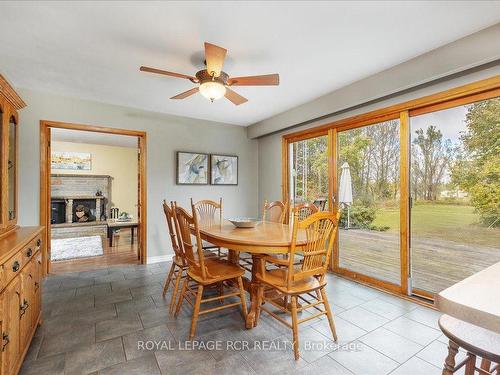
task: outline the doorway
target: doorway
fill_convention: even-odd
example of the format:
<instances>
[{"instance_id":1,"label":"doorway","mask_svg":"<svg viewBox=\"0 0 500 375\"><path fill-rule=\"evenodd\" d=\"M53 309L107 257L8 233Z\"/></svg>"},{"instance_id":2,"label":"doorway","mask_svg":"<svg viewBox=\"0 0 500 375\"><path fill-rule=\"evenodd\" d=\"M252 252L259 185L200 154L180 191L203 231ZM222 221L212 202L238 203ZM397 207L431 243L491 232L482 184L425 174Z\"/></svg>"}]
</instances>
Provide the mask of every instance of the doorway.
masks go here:
<instances>
[{"instance_id":1,"label":"doorway","mask_svg":"<svg viewBox=\"0 0 500 375\"><path fill-rule=\"evenodd\" d=\"M47 251L43 257L44 273L80 272L124 264L146 264L146 133L141 131L48 121L40 121L40 222L45 228Z\"/></svg>"}]
</instances>

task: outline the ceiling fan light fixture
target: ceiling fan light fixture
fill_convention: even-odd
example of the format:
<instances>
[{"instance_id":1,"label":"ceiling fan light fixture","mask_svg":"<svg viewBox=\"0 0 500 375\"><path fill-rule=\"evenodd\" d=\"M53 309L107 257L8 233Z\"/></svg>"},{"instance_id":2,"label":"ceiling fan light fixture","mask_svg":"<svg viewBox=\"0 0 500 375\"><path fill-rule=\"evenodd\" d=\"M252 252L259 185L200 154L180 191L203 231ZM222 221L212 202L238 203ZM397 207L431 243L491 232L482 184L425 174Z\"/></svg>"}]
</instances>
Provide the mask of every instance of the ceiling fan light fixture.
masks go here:
<instances>
[{"instance_id":1,"label":"ceiling fan light fixture","mask_svg":"<svg viewBox=\"0 0 500 375\"><path fill-rule=\"evenodd\" d=\"M212 102L221 98L225 96L226 92L226 87L220 82L213 80L209 81L202 82L199 88L199 92L206 98Z\"/></svg>"}]
</instances>

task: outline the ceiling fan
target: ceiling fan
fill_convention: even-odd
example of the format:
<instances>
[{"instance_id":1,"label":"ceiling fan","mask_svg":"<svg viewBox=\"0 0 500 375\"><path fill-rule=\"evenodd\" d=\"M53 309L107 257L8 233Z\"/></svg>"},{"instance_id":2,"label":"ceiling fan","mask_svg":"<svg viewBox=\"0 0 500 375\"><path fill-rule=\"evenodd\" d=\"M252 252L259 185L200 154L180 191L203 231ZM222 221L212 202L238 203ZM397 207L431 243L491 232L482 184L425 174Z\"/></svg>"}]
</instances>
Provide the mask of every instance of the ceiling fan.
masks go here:
<instances>
[{"instance_id":1,"label":"ceiling fan","mask_svg":"<svg viewBox=\"0 0 500 375\"><path fill-rule=\"evenodd\" d=\"M200 85L189 90L174 96L170 99L184 99L198 92L208 99L212 102L224 96L234 104L239 105L249 101L229 88L233 86L262 86L279 85L279 74L273 74L230 78L228 74L222 70L227 50L221 47L205 42L205 59L206 69L200 70L193 76L158 69L144 66L139 67L141 71L165 75L180 78L187 79L194 83Z\"/></svg>"}]
</instances>

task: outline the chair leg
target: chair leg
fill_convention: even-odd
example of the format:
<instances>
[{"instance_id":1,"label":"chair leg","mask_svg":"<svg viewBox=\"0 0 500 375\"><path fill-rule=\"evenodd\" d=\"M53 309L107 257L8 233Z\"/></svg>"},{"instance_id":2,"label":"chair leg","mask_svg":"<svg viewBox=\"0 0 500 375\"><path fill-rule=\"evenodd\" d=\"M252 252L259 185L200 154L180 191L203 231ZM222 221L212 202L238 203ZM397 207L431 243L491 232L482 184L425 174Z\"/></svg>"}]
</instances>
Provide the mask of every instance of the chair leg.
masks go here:
<instances>
[{"instance_id":1,"label":"chair leg","mask_svg":"<svg viewBox=\"0 0 500 375\"><path fill-rule=\"evenodd\" d=\"M468 355L469 357L466 364L465 369L464 375L473 375L475 374L476 362L476 356L470 353Z\"/></svg>"},{"instance_id":2,"label":"chair leg","mask_svg":"<svg viewBox=\"0 0 500 375\"><path fill-rule=\"evenodd\" d=\"M257 292L256 311L255 317L255 321L258 322L260 318L261 311L261 307L263 303L264 291L264 287L263 285L259 285Z\"/></svg>"},{"instance_id":3,"label":"chair leg","mask_svg":"<svg viewBox=\"0 0 500 375\"><path fill-rule=\"evenodd\" d=\"M297 297L292 295L291 300L291 312L292 318L293 340L293 344L295 360L298 360L300 356L299 353L299 348L298 327L297 306Z\"/></svg>"},{"instance_id":4,"label":"chair leg","mask_svg":"<svg viewBox=\"0 0 500 375\"><path fill-rule=\"evenodd\" d=\"M446 358L445 359L444 367L442 373L442 375L453 375L454 370L456 363L455 358L458 352L459 346L450 340L449 342L448 349L448 354Z\"/></svg>"},{"instance_id":5,"label":"chair leg","mask_svg":"<svg viewBox=\"0 0 500 375\"><path fill-rule=\"evenodd\" d=\"M187 289L188 284L189 276L185 276L187 277L184 279L183 288L182 286L181 294L177 303L176 310L174 316L177 317L180 311Z\"/></svg>"},{"instance_id":6,"label":"chair leg","mask_svg":"<svg viewBox=\"0 0 500 375\"><path fill-rule=\"evenodd\" d=\"M333 319L333 318L325 290L323 287L320 291L322 301L326 311L329 324L332 334L333 338L336 343L338 339L336 332L335 325Z\"/></svg>"},{"instance_id":7,"label":"chair leg","mask_svg":"<svg viewBox=\"0 0 500 375\"><path fill-rule=\"evenodd\" d=\"M167 292L171 281L173 276L176 265L173 261L169 271L169 272L164 284L163 292L163 296L164 298Z\"/></svg>"},{"instance_id":8,"label":"chair leg","mask_svg":"<svg viewBox=\"0 0 500 375\"><path fill-rule=\"evenodd\" d=\"M491 361L488 360L483 358L481 362L480 368L483 370L490 371L491 365Z\"/></svg>"},{"instance_id":9,"label":"chair leg","mask_svg":"<svg viewBox=\"0 0 500 375\"><path fill-rule=\"evenodd\" d=\"M219 290L219 296L223 296L224 294L224 286L223 282L220 282L218 286ZM221 304L224 304L224 300L222 298L220 301Z\"/></svg>"},{"instance_id":10,"label":"chair leg","mask_svg":"<svg viewBox=\"0 0 500 375\"><path fill-rule=\"evenodd\" d=\"M175 277L176 277L173 291L169 308L169 313L173 312L176 305L177 294L178 294L180 282L181 281L184 270L180 267L179 269Z\"/></svg>"},{"instance_id":11,"label":"chair leg","mask_svg":"<svg viewBox=\"0 0 500 375\"><path fill-rule=\"evenodd\" d=\"M242 305L243 318L246 319L247 315L247 308L245 291L243 285L242 277L238 277L238 284L240 293L240 297Z\"/></svg>"},{"instance_id":12,"label":"chair leg","mask_svg":"<svg viewBox=\"0 0 500 375\"><path fill-rule=\"evenodd\" d=\"M191 325L189 338L192 339L195 335L197 323L201 302L203 291L203 285L199 284L194 307Z\"/></svg>"}]
</instances>

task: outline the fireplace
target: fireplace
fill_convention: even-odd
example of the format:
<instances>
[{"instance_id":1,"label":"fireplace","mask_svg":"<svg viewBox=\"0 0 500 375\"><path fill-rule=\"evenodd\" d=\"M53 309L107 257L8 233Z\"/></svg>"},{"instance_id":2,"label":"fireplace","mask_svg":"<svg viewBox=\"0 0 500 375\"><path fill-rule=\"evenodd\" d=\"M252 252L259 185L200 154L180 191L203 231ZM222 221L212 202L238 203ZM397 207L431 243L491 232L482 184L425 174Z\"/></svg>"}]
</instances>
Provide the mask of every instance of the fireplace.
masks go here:
<instances>
[{"instance_id":1,"label":"fireplace","mask_svg":"<svg viewBox=\"0 0 500 375\"><path fill-rule=\"evenodd\" d=\"M96 217L97 212L104 212L103 199L73 199L72 206L72 222L76 223L79 222L92 222L101 219ZM98 211L96 206L98 204L102 205Z\"/></svg>"}]
</instances>

